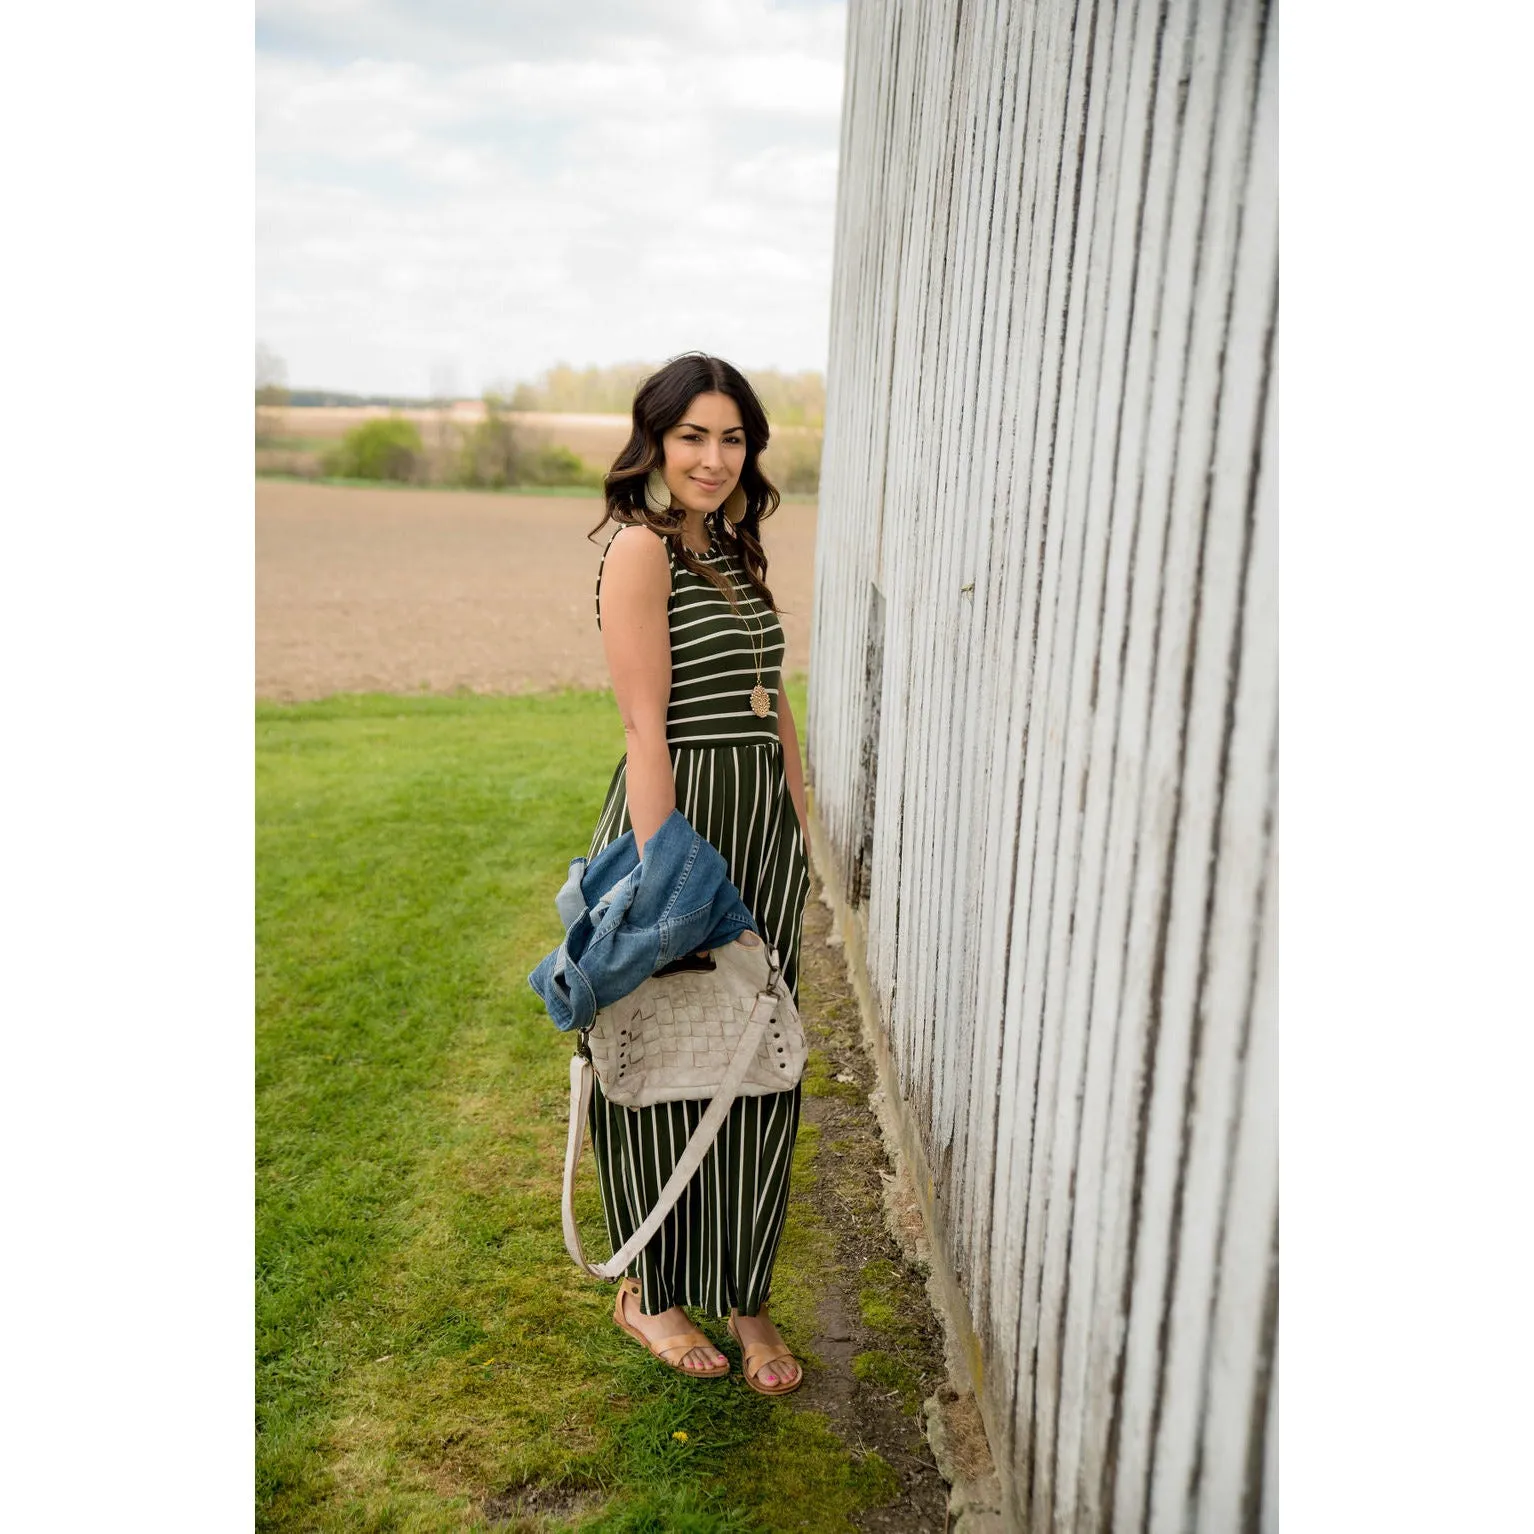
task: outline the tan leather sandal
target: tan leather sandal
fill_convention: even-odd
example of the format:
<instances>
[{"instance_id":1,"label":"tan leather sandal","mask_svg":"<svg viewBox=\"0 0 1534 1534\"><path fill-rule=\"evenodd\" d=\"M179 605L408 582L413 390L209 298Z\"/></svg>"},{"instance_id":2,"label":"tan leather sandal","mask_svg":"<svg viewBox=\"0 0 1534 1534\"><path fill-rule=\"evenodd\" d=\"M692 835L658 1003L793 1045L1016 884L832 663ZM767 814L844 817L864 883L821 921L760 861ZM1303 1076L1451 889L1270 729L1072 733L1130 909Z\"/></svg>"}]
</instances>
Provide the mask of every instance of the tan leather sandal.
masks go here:
<instances>
[{"instance_id":1,"label":"tan leather sandal","mask_svg":"<svg viewBox=\"0 0 1534 1534\"><path fill-rule=\"evenodd\" d=\"M727 1325L730 1334L741 1347L744 1378L749 1387L762 1395L774 1396L790 1393L802 1384L804 1376L803 1366L799 1364L798 1373L792 1382L778 1382L770 1386L758 1383L757 1376L765 1366L783 1360L799 1363L785 1344L765 1342L744 1343L737 1329L738 1311L733 1307ZM759 1314L760 1318L767 1319L765 1304Z\"/></svg>"},{"instance_id":2,"label":"tan leather sandal","mask_svg":"<svg viewBox=\"0 0 1534 1534\"><path fill-rule=\"evenodd\" d=\"M631 1296L637 1303L642 1292L639 1280L627 1277L620 1280L614 1308L614 1320L619 1328L638 1341L657 1359L679 1373L691 1378L711 1379L729 1374L728 1361L712 1368L696 1369L684 1367L681 1362L688 1352L699 1347L717 1351L709 1338L694 1327L652 1343L641 1330L626 1320L626 1298Z\"/></svg>"}]
</instances>

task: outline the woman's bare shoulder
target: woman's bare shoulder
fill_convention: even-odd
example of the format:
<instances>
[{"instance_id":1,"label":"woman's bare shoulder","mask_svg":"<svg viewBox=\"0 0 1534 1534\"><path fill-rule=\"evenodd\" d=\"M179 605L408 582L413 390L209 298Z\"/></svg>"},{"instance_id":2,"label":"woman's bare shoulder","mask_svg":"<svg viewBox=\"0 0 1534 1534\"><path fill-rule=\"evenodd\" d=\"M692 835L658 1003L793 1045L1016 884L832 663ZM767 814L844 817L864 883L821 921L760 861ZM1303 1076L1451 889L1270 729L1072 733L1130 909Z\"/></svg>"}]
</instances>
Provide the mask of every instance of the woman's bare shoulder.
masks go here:
<instances>
[{"instance_id":1,"label":"woman's bare shoulder","mask_svg":"<svg viewBox=\"0 0 1534 1534\"><path fill-rule=\"evenodd\" d=\"M671 575L669 554L662 537L643 525L629 525L620 528L609 541L604 551L598 575L596 609L598 629L603 627L604 599L616 599L622 608L632 611L652 607L659 612L670 599Z\"/></svg>"},{"instance_id":2,"label":"woman's bare shoulder","mask_svg":"<svg viewBox=\"0 0 1534 1534\"><path fill-rule=\"evenodd\" d=\"M632 524L620 528L609 541L603 556L603 575L618 574L620 580L644 580L658 575L669 579L669 560L664 538L644 525Z\"/></svg>"}]
</instances>

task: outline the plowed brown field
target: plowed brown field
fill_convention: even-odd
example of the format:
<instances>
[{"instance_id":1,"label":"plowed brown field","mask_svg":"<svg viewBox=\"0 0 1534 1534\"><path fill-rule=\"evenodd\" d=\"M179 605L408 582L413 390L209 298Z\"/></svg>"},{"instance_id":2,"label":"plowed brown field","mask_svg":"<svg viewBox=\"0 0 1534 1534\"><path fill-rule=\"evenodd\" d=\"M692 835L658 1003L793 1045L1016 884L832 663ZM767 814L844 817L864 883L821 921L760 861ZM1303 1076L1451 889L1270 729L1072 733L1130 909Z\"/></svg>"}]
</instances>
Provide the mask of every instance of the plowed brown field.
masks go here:
<instances>
[{"instance_id":1,"label":"plowed brown field","mask_svg":"<svg viewBox=\"0 0 1534 1534\"><path fill-rule=\"evenodd\" d=\"M609 678L594 615L594 584L601 547L584 536L601 513L600 499L397 489L368 489L256 481L256 696L277 700L307 699L343 691L516 692L564 685L605 686ZM789 502L764 528L771 584L784 617L790 672L808 670L816 506Z\"/></svg>"}]
</instances>

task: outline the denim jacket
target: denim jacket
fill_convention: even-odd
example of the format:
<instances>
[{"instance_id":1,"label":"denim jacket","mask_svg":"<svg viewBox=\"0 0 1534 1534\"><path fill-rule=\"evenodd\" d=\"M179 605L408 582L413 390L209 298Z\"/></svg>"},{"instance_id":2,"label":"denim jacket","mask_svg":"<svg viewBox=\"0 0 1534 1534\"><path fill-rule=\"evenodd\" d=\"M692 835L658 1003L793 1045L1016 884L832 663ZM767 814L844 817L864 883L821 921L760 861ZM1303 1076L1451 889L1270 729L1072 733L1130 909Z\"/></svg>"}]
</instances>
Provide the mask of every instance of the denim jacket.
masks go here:
<instances>
[{"instance_id":1,"label":"denim jacket","mask_svg":"<svg viewBox=\"0 0 1534 1534\"><path fill-rule=\"evenodd\" d=\"M566 930L565 940L536 966L528 978L558 1029L590 1028L598 1009L621 998L667 964L697 950L722 946L755 925L735 886L729 881L724 857L674 809L646 845L640 861L632 830L608 845L589 864L585 858L574 858L555 903Z\"/></svg>"}]
</instances>

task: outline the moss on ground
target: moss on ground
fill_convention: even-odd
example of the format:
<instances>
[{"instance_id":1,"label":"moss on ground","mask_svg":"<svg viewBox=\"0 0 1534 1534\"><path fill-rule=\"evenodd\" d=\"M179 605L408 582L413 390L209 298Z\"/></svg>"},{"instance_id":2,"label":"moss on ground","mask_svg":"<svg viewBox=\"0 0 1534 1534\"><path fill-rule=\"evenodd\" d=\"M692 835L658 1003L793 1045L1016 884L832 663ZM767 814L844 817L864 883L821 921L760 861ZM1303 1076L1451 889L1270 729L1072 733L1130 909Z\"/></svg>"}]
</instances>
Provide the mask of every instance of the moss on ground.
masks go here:
<instances>
[{"instance_id":1,"label":"moss on ground","mask_svg":"<svg viewBox=\"0 0 1534 1534\"><path fill-rule=\"evenodd\" d=\"M923 1398L921 1377L918 1371L899 1357L882 1351L872 1350L857 1354L851 1362L854 1377L898 1395L904 1412L912 1417L916 1414Z\"/></svg>"},{"instance_id":2,"label":"moss on ground","mask_svg":"<svg viewBox=\"0 0 1534 1534\"><path fill-rule=\"evenodd\" d=\"M918 1347L922 1341L922 1331L912 1318L921 1313L923 1299L920 1283L914 1275L893 1260L878 1258L865 1265L860 1276L859 1305L865 1324L884 1335L895 1346Z\"/></svg>"}]
</instances>

